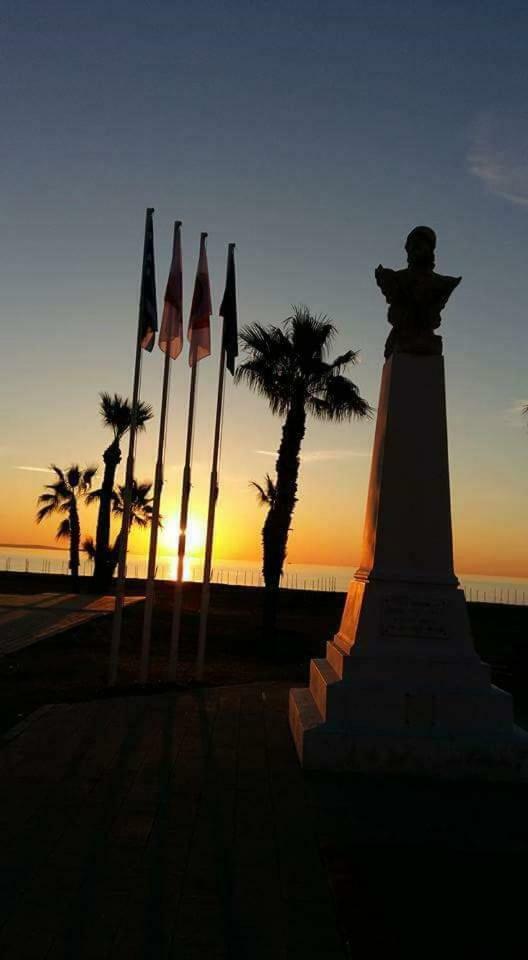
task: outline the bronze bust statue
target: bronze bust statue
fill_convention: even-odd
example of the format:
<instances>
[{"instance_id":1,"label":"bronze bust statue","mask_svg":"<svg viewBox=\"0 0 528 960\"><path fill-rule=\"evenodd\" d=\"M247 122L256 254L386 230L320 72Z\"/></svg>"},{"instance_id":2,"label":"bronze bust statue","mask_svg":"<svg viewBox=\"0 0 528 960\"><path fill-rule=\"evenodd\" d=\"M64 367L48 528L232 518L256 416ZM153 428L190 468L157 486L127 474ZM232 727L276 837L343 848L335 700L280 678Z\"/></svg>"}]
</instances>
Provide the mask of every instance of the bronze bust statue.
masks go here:
<instances>
[{"instance_id":1,"label":"bronze bust statue","mask_svg":"<svg viewBox=\"0 0 528 960\"><path fill-rule=\"evenodd\" d=\"M429 355L442 353L442 338L433 332L441 323L441 312L453 291L460 284L461 277L443 276L434 272L435 260L436 235L432 229L426 226L418 226L411 231L406 240L407 268L395 271L379 265L375 271L376 281L389 305L387 320L393 328L386 342L385 351L386 358L395 352Z\"/></svg>"}]
</instances>

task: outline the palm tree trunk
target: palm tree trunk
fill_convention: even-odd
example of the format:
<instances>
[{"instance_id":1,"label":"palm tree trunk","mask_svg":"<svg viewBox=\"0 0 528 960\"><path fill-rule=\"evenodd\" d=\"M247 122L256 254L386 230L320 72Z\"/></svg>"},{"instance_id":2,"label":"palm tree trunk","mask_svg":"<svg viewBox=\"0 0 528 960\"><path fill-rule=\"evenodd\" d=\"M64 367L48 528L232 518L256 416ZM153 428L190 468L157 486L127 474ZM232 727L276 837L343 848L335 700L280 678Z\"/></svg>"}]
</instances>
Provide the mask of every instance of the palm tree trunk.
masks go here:
<instances>
[{"instance_id":1,"label":"palm tree trunk","mask_svg":"<svg viewBox=\"0 0 528 960\"><path fill-rule=\"evenodd\" d=\"M99 588L107 589L112 579L113 569L111 560L110 539L111 507L116 472L121 459L121 453L117 437L103 453L103 458L105 466L100 498L96 534L94 577Z\"/></svg>"},{"instance_id":2,"label":"palm tree trunk","mask_svg":"<svg viewBox=\"0 0 528 960\"><path fill-rule=\"evenodd\" d=\"M287 550L287 544L291 521L297 498L298 477L300 462L300 451L305 432L306 416L303 397L291 406L284 423L276 466L277 477L275 498L266 518L262 532L263 548L263 573L265 585L264 612L264 627L274 632L278 611L278 601L280 582Z\"/></svg>"},{"instance_id":3,"label":"palm tree trunk","mask_svg":"<svg viewBox=\"0 0 528 960\"><path fill-rule=\"evenodd\" d=\"M113 545L108 552L107 566L108 574L110 578L110 582L113 577L119 561L121 538L121 531L119 531Z\"/></svg>"},{"instance_id":4,"label":"palm tree trunk","mask_svg":"<svg viewBox=\"0 0 528 960\"><path fill-rule=\"evenodd\" d=\"M78 583L80 559L80 526L76 498L72 493L69 510L70 534L70 569L73 580Z\"/></svg>"}]
</instances>

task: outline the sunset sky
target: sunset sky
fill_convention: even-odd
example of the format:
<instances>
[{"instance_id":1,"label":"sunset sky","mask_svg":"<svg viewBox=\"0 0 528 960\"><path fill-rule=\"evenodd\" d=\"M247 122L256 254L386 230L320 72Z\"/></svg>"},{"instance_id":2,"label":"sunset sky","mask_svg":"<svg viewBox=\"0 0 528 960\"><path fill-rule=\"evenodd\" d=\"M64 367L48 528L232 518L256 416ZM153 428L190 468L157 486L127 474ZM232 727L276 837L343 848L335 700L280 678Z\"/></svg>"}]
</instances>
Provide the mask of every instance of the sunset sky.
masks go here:
<instances>
[{"instance_id":1,"label":"sunset sky","mask_svg":"<svg viewBox=\"0 0 528 960\"><path fill-rule=\"evenodd\" d=\"M430 224L438 233L437 270L464 277L444 313L442 328L447 375L451 476L457 570L464 572L528 577L528 419L519 412L528 399L528 135L527 8L525 3L428 2L283 0L275 2L99 2L4 0L0 76L3 93L0 269L2 434L0 438L0 541L53 544L56 522L34 525L35 502L50 463L99 463L110 436L98 422L98 395L101 389L130 395L145 206L154 206L159 314L170 258L173 219L183 220L184 292L187 317L201 231L207 230L214 311L223 292L227 242L236 241L240 322L280 322L300 301L332 317L340 332L334 350L360 349L362 363L350 373L367 399L376 406L387 327L384 302L372 275L377 264L404 266L404 237L415 224ZM350 565L358 560L374 427L373 423L331 426L309 422L288 559L292 562ZM228 559L258 559L263 515L248 484L272 470L281 427L264 402L227 380L216 556ZM218 321L213 321L213 357L201 362L191 512L198 530L206 509L218 360ZM189 372L184 354L173 366L163 514L175 525L180 493ZM163 354L157 349L144 360L142 397L159 410ZM138 440L138 479L153 477L158 420ZM94 533L96 511L83 513L83 534Z\"/></svg>"}]
</instances>

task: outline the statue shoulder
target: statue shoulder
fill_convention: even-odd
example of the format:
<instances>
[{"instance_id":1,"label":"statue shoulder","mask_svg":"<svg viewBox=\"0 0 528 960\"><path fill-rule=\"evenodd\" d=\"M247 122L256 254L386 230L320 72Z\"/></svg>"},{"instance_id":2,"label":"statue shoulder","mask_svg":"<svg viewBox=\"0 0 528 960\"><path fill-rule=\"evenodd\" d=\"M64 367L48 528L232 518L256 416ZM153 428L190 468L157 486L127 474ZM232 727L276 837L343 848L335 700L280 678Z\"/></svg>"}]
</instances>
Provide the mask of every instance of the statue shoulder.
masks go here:
<instances>
[{"instance_id":1,"label":"statue shoulder","mask_svg":"<svg viewBox=\"0 0 528 960\"><path fill-rule=\"evenodd\" d=\"M380 263L375 271L375 276L376 282L382 291L389 304L396 295L401 291L408 272L406 269L396 270L385 268Z\"/></svg>"},{"instance_id":2,"label":"statue shoulder","mask_svg":"<svg viewBox=\"0 0 528 960\"><path fill-rule=\"evenodd\" d=\"M454 289L458 286L463 277L456 277L441 275L433 272L432 277L432 286L435 300L441 309L445 306Z\"/></svg>"}]
</instances>

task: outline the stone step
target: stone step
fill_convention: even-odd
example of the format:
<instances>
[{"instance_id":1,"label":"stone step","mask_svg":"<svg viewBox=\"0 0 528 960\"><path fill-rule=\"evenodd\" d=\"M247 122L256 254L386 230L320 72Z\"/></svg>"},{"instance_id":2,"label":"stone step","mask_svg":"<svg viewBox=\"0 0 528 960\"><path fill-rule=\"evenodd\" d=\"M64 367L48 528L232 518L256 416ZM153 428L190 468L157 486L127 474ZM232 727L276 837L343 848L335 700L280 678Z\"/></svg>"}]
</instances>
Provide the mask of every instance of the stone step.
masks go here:
<instances>
[{"instance_id":1,"label":"stone step","mask_svg":"<svg viewBox=\"0 0 528 960\"><path fill-rule=\"evenodd\" d=\"M326 722L335 723L343 722L343 704L346 693L338 675L326 659L312 659L310 666L310 692L321 715Z\"/></svg>"},{"instance_id":2,"label":"stone step","mask_svg":"<svg viewBox=\"0 0 528 960\"><path fill-rule=\"evenodd\" d=\"M303 764L303 757L305 737L309 736L311 730L317 731L322 723L322 717L308 688L295 688L290 690L289 701L289 725L300 762Z\"/></svg>"},{"instance_id":3,"label":"stone step","mask_svg":"<svg viewBox=\"0 0 528 960\"><path fill-rule=\"evenodd\" d=\"M343 648L340 645L336 637L335 640L327 641L326 648L326 656L329 663L339 678L343 678L347 669L347 662L349 662L350 656L348 652Z\"/></svg>"}]
</instances>

